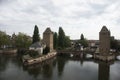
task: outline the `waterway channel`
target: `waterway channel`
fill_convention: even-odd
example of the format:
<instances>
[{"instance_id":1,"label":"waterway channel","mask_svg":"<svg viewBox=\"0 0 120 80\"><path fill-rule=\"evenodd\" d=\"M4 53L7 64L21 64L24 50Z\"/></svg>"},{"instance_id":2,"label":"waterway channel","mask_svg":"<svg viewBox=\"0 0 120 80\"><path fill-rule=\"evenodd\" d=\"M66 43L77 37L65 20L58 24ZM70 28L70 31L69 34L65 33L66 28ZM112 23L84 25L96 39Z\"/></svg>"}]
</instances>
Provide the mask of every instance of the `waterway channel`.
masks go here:
<instances>
[{"instance_id":1,"label":"waterway channel","mask_svg":"<svg viewBox=\"0 0 120 80\"><path fill-rule=\"evenodd\" d=\"M53 59L49 60L49 61L44 63L31 66L27 67L24 67L21 62L16 56L12 56L0 55L0 80L120 80L120 61L116 61L111 63L106 64L106 63L99 62L93 61L86 61L83 59L72 59L64 57L56 57Z\"/></svg>"}]
</instances>

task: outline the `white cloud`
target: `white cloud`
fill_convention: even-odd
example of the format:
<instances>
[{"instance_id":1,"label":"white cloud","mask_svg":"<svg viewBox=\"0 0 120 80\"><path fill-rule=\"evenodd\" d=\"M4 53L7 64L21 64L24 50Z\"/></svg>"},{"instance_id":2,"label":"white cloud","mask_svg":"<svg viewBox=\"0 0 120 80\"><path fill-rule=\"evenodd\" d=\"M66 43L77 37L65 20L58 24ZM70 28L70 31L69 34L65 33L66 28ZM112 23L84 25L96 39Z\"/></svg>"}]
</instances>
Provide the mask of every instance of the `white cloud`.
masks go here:
<instances>
[{"instance_id":1,"label":"white cloud","mask_svg":"<svg viewBox=\"0 0 120 80\"><path fill-rule=\"evenodd\" d=\"M59 26L62 26L68 36L69 36L73 39L79 38L80 34L83 33L84 33L87 38L90 39L98 39L98 34L102 26L105 25L111 30L112 34L118 38L120 38L119 35L120 34L118 30L119 30L120 18L120 7L119 9L120 2L119 0L113 1L115 0L63 0L65 1L57 0L0 0L2 1L0 5L0 30L4 30L9 33L18 32L23 32L32 35L34 25L36 24L38 25L40 30L40 34L42 34L46 27L51 27L53 31L58 31Z\"/></svg>"}]
</instances>

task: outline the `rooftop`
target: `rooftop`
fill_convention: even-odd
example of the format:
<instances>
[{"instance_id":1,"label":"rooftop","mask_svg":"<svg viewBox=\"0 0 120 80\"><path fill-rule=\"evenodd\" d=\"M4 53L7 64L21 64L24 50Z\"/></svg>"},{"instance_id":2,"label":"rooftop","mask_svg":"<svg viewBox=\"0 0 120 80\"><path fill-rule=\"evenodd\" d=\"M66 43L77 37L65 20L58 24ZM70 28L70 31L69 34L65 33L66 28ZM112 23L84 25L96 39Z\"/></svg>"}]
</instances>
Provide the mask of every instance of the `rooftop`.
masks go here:
<instances>
[{"instance_id":1,"label":"rooftop","mask_svg":"<svg viewBox=\"0 0 120 80\"><path fill-rule=\"evenodd\" d=\"M109 31L106 26L103 26L100 32L108 32Z\"/></svg>"},{"instance_id":2,"label":"rooftop","mask_svg":"<svg viewBox=\"0 0 120 80\"><path fill-rule=\"evenodd\" d=\"M38 47L42 47L42 44L39 42L35 42L37 43L33 43L30 47L36 47L34 48Z\"/></svg>"},{"instance_id":3,"label":"rooftop","mask_svg":"<svg viewBox=\"0 0 120 80\"><path fill-rule=\"evenodd\" d=\"M51 29L49 27L43 32L46 33L52 33Z\"/></svg>"}]
</instances>

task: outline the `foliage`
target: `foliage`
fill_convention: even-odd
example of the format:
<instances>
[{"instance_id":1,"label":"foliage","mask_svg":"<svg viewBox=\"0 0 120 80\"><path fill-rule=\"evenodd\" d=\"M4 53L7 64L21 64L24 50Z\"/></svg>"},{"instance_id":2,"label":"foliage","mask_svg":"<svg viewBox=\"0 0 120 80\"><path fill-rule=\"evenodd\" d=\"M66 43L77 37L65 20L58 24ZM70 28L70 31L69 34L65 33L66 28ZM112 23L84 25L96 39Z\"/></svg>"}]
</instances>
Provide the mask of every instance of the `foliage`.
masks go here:
<instances>
[{"instance_id":1,"label":"foliage","mask_svg":"<svg viewBox=\"0 0 120 80\"><path fill-rule=\"evenodd\" d=\"M81 39L79 40L85 40L83 33L82 35L81 33Z\"/></svg>"},{"instance_id":2,"label":"foliage","mask_svg":"<svg viewBox=\"0 0 120 80\"><path fill-rule=\"evenodd\" d=\"M46 46L44 50L43 49L43 54L48 54L50 52L50 48Z\"/></svg>"},{"instance_id":3,"label":"foliage","mask_svg":"<svg viewBox=\"0 0 120 80\"><path fill-rule=\"evenodd\" d=\"M61 26L60 28L59 26L59 30L58 35L59 33L58 38L58 47L57 45L58 49L64 49L71 46L71 42L69 37L65 35L64 31Z\"/></svg>"},{"instance_id":4,"label":"foliage","mask_svg":"<svg viewBox=\"0 0 120 80\"><path fill-rule=\"evenodd\" d=\"M111 37L110 41L110 45L111 49L114 49L118 51L119 49L120 51L120 45L119 45L117 40L116 40Z\"/></svg>"},{"instance_id":5,"label":"foliage","mask_svg":"<svg viewBox=\"0 0 120 80\"><path fill-rule=\"evenodd\" d=\"M80 40L80 44L85 48L86 47L88 47L88 43L86 39L82 40Z\"/></svg>"},{"instance_id":6,"label":"foliage","mask_svg":"<svg viewBox=\"0 0 120 80\"><path fill-rule=\"evenodd\" d=\"M23 33L20 33L16 36L15 41L15 46L18 48L28 48L31 44L32 42L30 37Z\"/></svg>"},{"instance_id":7,"label":"foliage","mask_svg":"<svg viewBox=\"0 0 120 80\"><path fill-rule=\"evenodd\" d=\"M5 46L3 45L9 46L11 44L10 40L11 42L11 37L4 32L0 31L0 47Z\"/></svg>"},{"instance_id":8,"label":"foliage","mask_svg":"<svg viewBox=\"0 0 120 80\"><path fill-rule=\"evenodd\" d=\"M81 38L79 42L84 48L87 47L88 47L88 41L85 39L83 34L81 34Z\"/></svg>"},{"instance_id":9,"label":"foliage","mask_svg":"<svg viewBox=\"0 0 120 80\"><path fill-rule=\"evenodd\" d=\"M34 30L33 38L33 42L31 43L34 43L40 41L39 33L39 29L38 29L37 25L35 25Z\"/></svg>"},{"instance_id":10,"label":"foliage","mask_svg":"<svg viewBox=\"0 0 120 80\"><path fill-rule=\"evenodd\" d=\"M58 36L56 32L55 31L53 38L53 42L54 46L53 44L54 48L55 49L56 49L58 44Z\"/></svg>"},{"instance_id":11,"label":"foliage","mask_svg":"<svg viewBox=\"0 0 120 80\"><path fill-rule=\"evenodd\" d=\"M7 48L10 47L24 48L28 48L31 44L31 39L28 35L21 33L20 33L17 35L13 34L12 37L8 35L4 32L0 31L0 47L6 46Z\"/></svg>"},{"instance_id":12,"label":"foliage","mask_svg":"<svg viewBox=\"0 0 120 80\"><path fill-rule=\"evenodd\" d=\"M65 47L70 47L71 46L71 42L69 36L65 36Z\"/></svg>"},{"instance_id":13,"label":"foliage","mask_svg":"<svg viewBox=\"0 0 120 80\"><path fill-rule=\"evenodd\" d=\"M64 43L65 45L64 41L65 43L65 34L62 28L63 27L59 27L59 30L58 35L59 33L58 40L58 46L62 48L65 48Z\"/></svg>"},{"instance_id":14,"label":"foliage","mask_svg":"<svg viewBox=\"0 0 120 80\"><path fill-rule=\"evenodd\" d=\"M32 57L34 58L39 56L39 55L38 51L30 50L27 52L25 53L28 54Z\"/></svg>"}]
</instances>

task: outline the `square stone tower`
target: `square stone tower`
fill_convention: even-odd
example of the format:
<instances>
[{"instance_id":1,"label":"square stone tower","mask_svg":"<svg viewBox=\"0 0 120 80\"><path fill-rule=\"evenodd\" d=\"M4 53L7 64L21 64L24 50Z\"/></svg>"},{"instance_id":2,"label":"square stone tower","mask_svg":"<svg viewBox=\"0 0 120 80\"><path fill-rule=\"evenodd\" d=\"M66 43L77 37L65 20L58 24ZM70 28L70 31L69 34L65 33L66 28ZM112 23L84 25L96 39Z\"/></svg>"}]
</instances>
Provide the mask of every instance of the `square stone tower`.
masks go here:
<instances>
[{"instance_id":1,"label":"square stone tower","mask_svg":"<svg viewBox=\"0 0 120 80\"><path fill-rule=\"evenodd\" d=\"M115 55L112 53L110 53L110 31L105 27L107 26L103 26L100 32L99 33L99 43L100 41L99 46L99 53L95 54L97 53L94 54L94 58L97 59L104 61L110 61L115 59Z\"/></svg>"},{"instance_id":2,"label":"square stone tower","mask_svg":"<svg viewBox=\"0 0 120 80\"><path fill-rule=\"evenodd\" d=\"M110 54L110 31L105 27L107 26L103 26L100 32L99 33L100 46L99 47L100 54L106 56L109 54Z\"/></svg>"},{"instance_id":3,"label":"square stone tower","mask_svg":"<svg viewBox=\"0 0 120 80\"><path fill-rule=\"evenodd\" d=\"M53 33L50 28L48 28L44 31L43 36L43 41L46 45L46 46L50 48L50 52L53 51Z\"/></svg>"}]
</instances>

